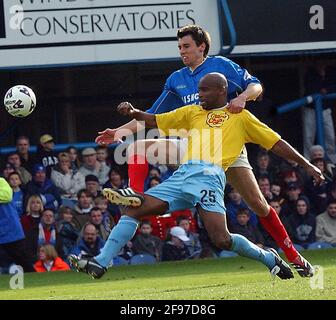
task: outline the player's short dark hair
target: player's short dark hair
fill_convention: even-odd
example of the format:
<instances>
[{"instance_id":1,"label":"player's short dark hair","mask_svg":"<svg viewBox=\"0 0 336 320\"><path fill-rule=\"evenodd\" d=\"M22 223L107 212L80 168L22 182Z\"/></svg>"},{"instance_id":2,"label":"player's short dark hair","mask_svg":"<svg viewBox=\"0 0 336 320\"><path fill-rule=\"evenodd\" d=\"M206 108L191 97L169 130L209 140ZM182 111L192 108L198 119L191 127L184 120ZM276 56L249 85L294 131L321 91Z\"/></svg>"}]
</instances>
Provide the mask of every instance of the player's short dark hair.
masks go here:
<instances>
[{"instance_id":1,"label":"player's short dark hair","mask_svg":"<svg viewBox=\"0 0 336 320\"><path fill-rule=\"evenodd\" d=\"M197 25L187 25L185 26L180 28L177 32L177 38L180 39L188 35L192 35L191 36L196 43L197 46L199 46L203 43L205 43L206 47L204 53L204 58L208 55L211 43L211 39L210 34L201 27Z\"/></svg>"}]
</instances>

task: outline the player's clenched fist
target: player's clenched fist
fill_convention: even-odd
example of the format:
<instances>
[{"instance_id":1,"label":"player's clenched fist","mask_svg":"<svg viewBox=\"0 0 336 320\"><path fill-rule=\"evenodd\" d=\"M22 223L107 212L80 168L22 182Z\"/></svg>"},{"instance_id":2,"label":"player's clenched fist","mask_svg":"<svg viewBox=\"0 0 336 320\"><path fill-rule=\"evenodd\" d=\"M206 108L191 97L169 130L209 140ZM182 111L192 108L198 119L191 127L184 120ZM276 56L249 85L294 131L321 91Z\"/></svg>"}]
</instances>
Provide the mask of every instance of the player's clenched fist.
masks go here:
<instances>
[{"instance_id":1,"label":"player's clenched fist","mask_svg":"<svg viewBox=\"0 0 336 320\"><path fill-rule=\"evenodd\" d=\"M133 107L131 103L127 102L123 102L118 105L117 110L119 113L125 116L131 116L138 110Z\"/></svg>"}]
</instances>

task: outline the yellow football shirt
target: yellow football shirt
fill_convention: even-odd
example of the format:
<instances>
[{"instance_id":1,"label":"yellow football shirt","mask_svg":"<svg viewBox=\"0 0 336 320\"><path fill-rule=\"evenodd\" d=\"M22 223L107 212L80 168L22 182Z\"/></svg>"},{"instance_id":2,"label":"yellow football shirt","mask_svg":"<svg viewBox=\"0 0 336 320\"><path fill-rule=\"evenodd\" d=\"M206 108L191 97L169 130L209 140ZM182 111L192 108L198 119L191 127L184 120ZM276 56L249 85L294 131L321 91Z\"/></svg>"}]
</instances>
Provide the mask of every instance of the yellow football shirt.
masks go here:
<instances>
[{"instance_id":1,"label":"yellow football shirt","mask_svg":"<svg viewBox=\"0 0 336 320\"><path fill-rule=\"evenodd\" d=\"M228 111L226 107L220 109L208 110L204 110L200 105L189 105L177 109L171 112L155 115L157 124L162 136L173 136L188 137L188 148L181 163L185 163L190 160L202 160L222 166L226 170L235 161L241 152L244 144L249 142L257 144L269 150L281 139L280 135L275 132L265 124L261 122L248 111L244 109L241 113L233 114Z\"/></svg>"}]
</instances>

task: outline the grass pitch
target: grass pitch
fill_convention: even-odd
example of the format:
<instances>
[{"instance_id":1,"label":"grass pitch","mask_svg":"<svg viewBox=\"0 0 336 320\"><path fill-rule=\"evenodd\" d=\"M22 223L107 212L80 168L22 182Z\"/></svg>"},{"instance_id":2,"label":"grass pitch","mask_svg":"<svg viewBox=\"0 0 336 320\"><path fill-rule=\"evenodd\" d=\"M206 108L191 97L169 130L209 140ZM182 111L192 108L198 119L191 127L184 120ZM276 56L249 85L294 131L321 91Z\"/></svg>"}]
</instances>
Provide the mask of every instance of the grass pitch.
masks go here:
<instances>
[{"instance_id":1,"label":"grass pitch","mask_svg":"<svg viewBox=\"0 0 336 320\"><path fill-rule=\"evenodd\" d=\"M336 249L327 249L329 250L305 251L302 253L312 264L321 266L317 279L302 278L295 272L295 279L288 280L272 279L266 267L259 263L245 258L226 258L162 263L154 265L126 266L111 268L107 274L100 280L94 280L85 274L72 271L34 274L27 274L24 278L24 290L9 290L10 275L0 275L0 299L88 299L137 300L186 299L222 300L251 299L255 300L274 299L294 299L305 300L336 299ZM313 281L313 289L311 285Z\"/></svg>"}]
</instances>

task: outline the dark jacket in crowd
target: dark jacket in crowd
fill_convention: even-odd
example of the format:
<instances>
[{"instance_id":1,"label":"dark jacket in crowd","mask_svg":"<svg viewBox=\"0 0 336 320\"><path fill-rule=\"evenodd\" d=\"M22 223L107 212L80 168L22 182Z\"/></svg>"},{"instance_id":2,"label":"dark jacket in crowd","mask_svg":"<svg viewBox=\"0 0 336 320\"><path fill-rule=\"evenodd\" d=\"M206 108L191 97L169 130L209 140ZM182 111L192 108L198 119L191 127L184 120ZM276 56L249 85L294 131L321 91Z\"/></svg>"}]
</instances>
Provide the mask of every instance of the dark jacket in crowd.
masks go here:
<instances>
[{"instance_id":1,"label":"dark jacket in crowd","mask_svg":"<svg viewBox=\"0 0 336 320\"><path fill-rule=\"evenodd\" d=\"M37 163L41 163L46 169L46 174L47 178L50 178L51 174L51 169L58 163L58 159L57 155L53 150L49 151L46 151L43 147L39 145L37 150L37 154L36 157Z\"/></svg>"},{"instance_id":2,"label":"dark jacket in crowd","mask_svg":"<svg viewBox=\"0 0 336 320\"><path fill-rule=\"evenodd\" d=\"M174 245L169 241L167 242L165 242L162 249L162 261L172 261L183 260L187 259L190 255L190 254L187 247L185 245L183 248L179 248Z\"/></svg>"},{"instance_id":3,"label":"dark jacket in crowd","mask_svg":"<svg viewBox=\"0 0 336 320\"><path fill-rule=\"evenodd\" d=\"M62 244L63 257L65 258L69 255L71 250L76 244L79 234L79 230L73 225L69 222L64 221L60 221L59 225L58 226L58 234L61 240Z\"/></svg>"},{"instance_id":4,"label":"dark jacket in crowd","mask_svg":"<svg viewBox=\"0 0 336 320\"><path fill-rule=\"evenodd\" d=\"M103 248L105 243L100 237L97 237L94 247L91 248L84 240L85 239L81 238L77 246L76 246L71 249L71 253L77 255L77 256L81 254L86 256L90 256L92 257L98 255L100 252L101 248Z\"/></svg>"},{"instance_id":5,"label":"dark jacket in crowd","mask_svg":"<svg viewBox=\"0 0 336 320\"><path fill-rule=\"evenodd\" d=\"M238 223L234 225L233 225L230 231L233 233L236 233L242 235L255 244L264 244L264 239L258 228L254 226L249 224L245 225L242 225Z\"/></svg>"},{"instance_id":6,"label":"dark jacket in crowd","mask_svg":"<svg viewBox=\"0 0 336 320\"><path fill-rule=\"evenodd\" d=\"M148 254L153 256L157 258L157 260L160 260L161 256L162 247L162 243L161 239L155 236L151 235L138 234L135 239L133 243L132 249L134 254Z\"/></svg>"}]
</instances>

